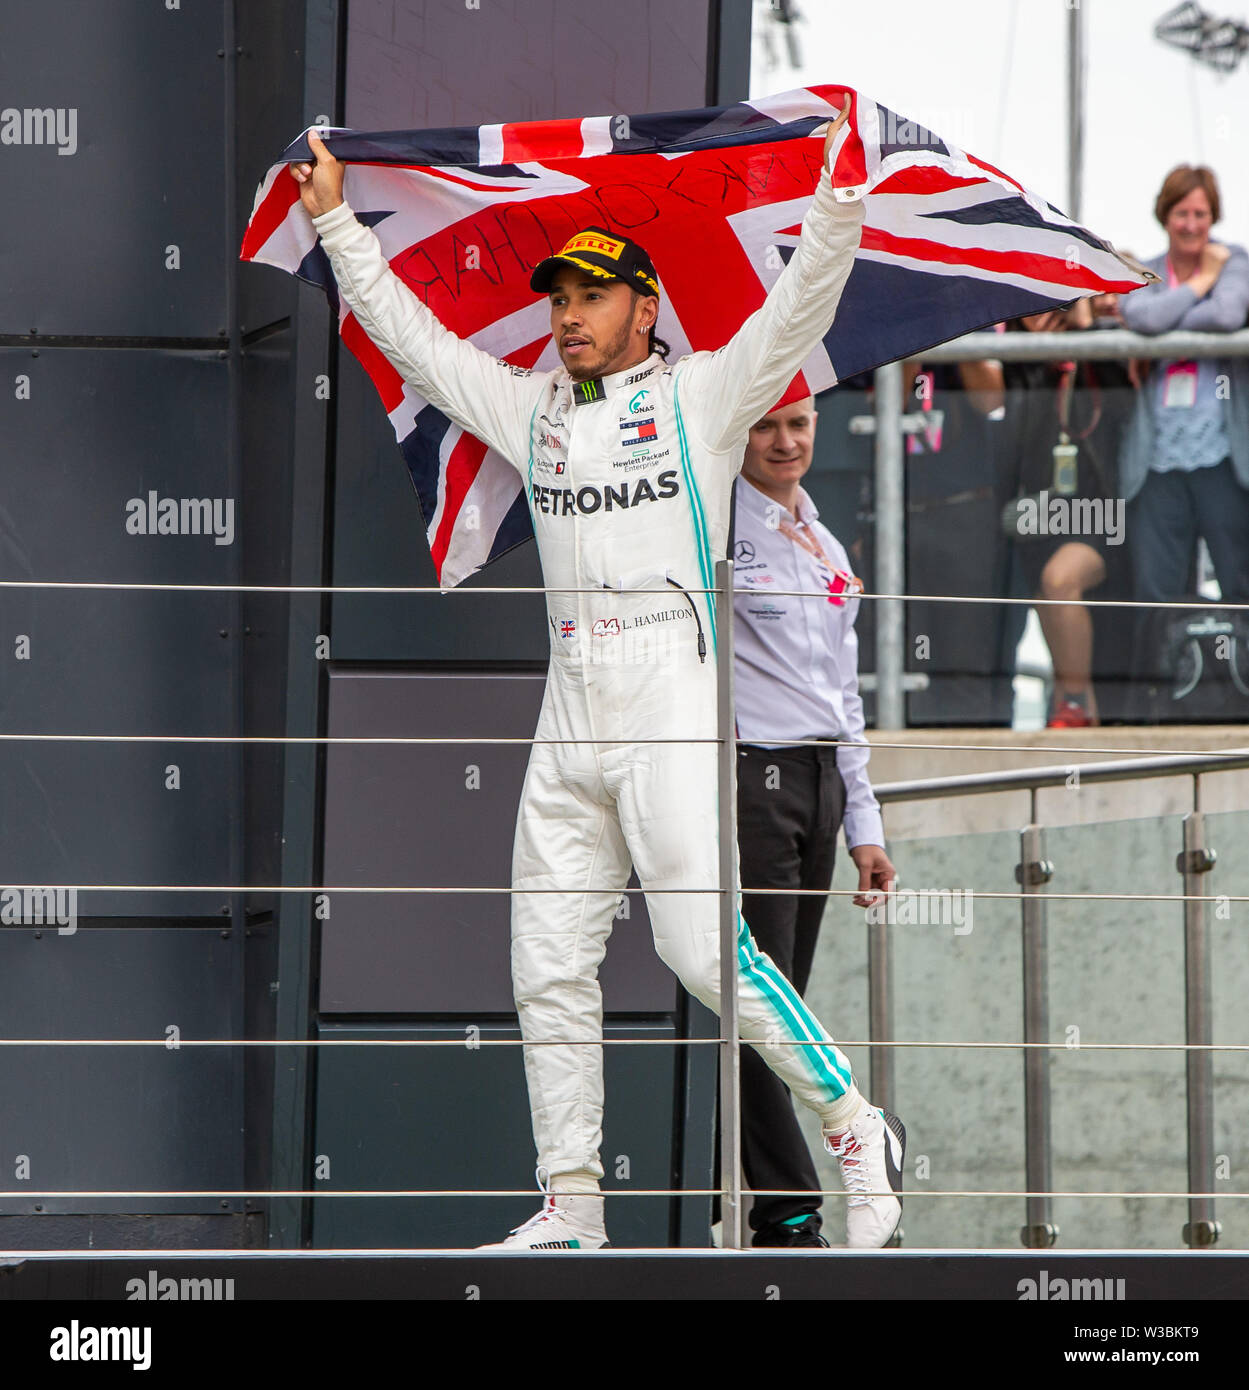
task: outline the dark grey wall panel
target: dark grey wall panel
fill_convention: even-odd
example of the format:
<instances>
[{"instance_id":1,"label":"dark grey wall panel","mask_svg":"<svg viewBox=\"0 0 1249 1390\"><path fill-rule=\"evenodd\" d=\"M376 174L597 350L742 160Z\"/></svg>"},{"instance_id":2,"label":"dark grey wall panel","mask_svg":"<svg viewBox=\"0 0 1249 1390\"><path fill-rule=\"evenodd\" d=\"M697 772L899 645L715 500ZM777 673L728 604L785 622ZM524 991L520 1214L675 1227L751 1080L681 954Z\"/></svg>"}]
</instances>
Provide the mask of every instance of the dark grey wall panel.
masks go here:
<instances>
[{"instance_id":1,"label":"dark grey wall panel","mask_svg":"<svg viewBox=\"0 0 1249 1390\"><path fill-rule=\"evenodd\" d=\"M323 461L306 419L316 375L334 364L300 305L329 322L322 298L278 272L235 262L254 189L272 157L304 123L333 110L340 9L334 0L106 0L47 0L6 9L0 46L0 111L72 113L76 149L60 156L54 144L3 144L10 224L0 247L0 334L136 339L110 351L38 344L0 350L0 578L160 580L188 583L289 582L297 554L300 582L407 582L412 565L427 583L429 558L404 467L372 389L352 362L323 411L340 456ZM315 734L322 666L302 663L305 633L332 631L335 657L500 660L545 656L545 625L537 598L364 602L330 611L319 598L5 590L0 627L0 732ZM28 742L0 748L0 882L316 882L317 755L265 749ZM41 1186L100 1189L297 1185L313 1118L286 1077L305 1063L304 1050L162 1049L4 1050L0 1070L0 1155L29 1151ZM172 1022L189 1037L298 1036L317 957L302 944L307 898L250 894L247 936L239 896L225 918L220 894L80 899L79 912L125 916L129 925L86 926L72 936L0 927L0 1028L6 1036L158 1036ZM628 21L603 0L467 5L392 6L389 44L369 0L355 0L352 59L373 114L349 101L346 117L361 124L430 124L703 104L705 0ZM610 1085L629 1137L609 1140L610 1152L634 1154L633 1182L664 1186L671 1164L674 1085L666 1049L639 1049L632 1071ZM210 537L127 535L124 502L152 489L161 497L234 498L234 543L216 547ZM618 928L605 979L610 1007L673 1008L676 984L655 958L643 909ZM49 1245L92 1233L90 1212L182 1212L178 1220L228 1221L242 1243L244 1215L219 1199L43 1203L58 1227ZM488 1073L477 1096L516 1105L508 1181L528 1182L529 1123L519 1073ZM495 857L466 881L506 880L514 802L526 750L517 748L513 790L498 803ZM508 1010L506 896L498 896L489 948L494 994ZM555 35L612 65L610 83L591 62L554 82ZM323 529L340 567L321 571L319 489L323 466L343 511ZM533 548L492 569L484 582L539 583ZM382 121L384 101L417 97L422 116ZM33 1202L13 1201L0 1220L34 1223ZM463 18L490 26L489 42L464 44ZM183 788L166 792L162 769L178 761ZM379 956L381 970L413 964L403 952ZM31 637L31 662L14 660L17 635ZM180 340L173 352L141 346L145 338ZM230 346L230 359L199 348L204 339ZM181 269L165 268L168 244L179 247ZM15 393L17 375L29 377L30 400ZM518 63L520 30L535 50ZM369 28L390 54L369 53Z\"/></svg>"},{"instance_id":2,"label":"dark grey wall panel","mask_svg":"<svg viewBox=\"0 0 1249 1390\"><path fill-rule=\"evenodd\" d=\"M326 1047L318 1049L318 1094L315 1154L329 1159L330 1179L311 1184L331 1190L401 1189L534 1190L522 1197L334 1198L313 1201L313 1244L319 1248L455 1248L497 1241L537 1210L541 1202L534 1179L534 1149L520 1047ZM607 1045L604 1049L605 1114L602 1152L606 1193L672 1186L673 1124L676 1098L675 1047ZM607 1196L608 1235L614 1246L663 1246L669 1243L674 1198ZM448 1024L421 1028L322 1028L320 1037L330 1039L439 1039L465 1043L465 1025ZM671 1025L629 1020L605 1026L605 1037L657 1039L676 1037ZM483 1025L479 1040L518 1039L517 1029Z\"/></svg>"},{"instance_id":3,"label":"dark grey wall panel","mask_svg":"<svg viewBox=\"0 0 1249 1390\"><path fill-rule=\"evenodd\" d=\"M242 453L247 463L243 475L244 504L240 510L240 539L246 581L256 585L284 585L291 581L291 536L293 505L293 435L278 424L289 410L294 386L293 333L288 329L264 339L244 354L246 384L242 404ZM241 597L242 631L240 644L244 734L257 737L316 732L315 728L286 730L287 628L292 597L283 594L249 593ZM280 745L255 744L244 749L243 760L246 873L246 882L266 885L280 882L282 807L285 749ZM303 596L293 601L315 610L319 597ZM257 895L251 905L275 906L272 896ZM304 659L315 663L315 647L309 642Z\"/></svg>"},{"instance_id":4,"label":"dark grey wall panel","mask_svg":"<svg viewBox=\"0 0 1249 1390\"><path fill-rule=\"evenodd\" d=\"M616 0L488 0L473 9L456 0L350 0L346 121L357 129L399 129L682 109L703 106L708 42L708 0L681 0L680 4L650 6L642 13L621 7Z\"/></svg>"},{"instance_id":5,"label":"dark grey wall panel","mask_svg":"<svg viewBox=\"0 0 1249 1390\"><path fill-rule=\"evenodd\" d=\"M239 337L291 315L299 290L289 276L236 268L238 249L259 175L302 121L305 0L185 0L173 10L162 0L49 0L6 8L0 41L0 136L11 225L0 247L0 334L98 336L126 345L104 351L49 346L0 352L0 578L210 583L289 581L291 515L291 341L280 332L239 353ZM138 734L283 733L288 605L283 597L7 590L0 611L0 730ZM282 750L187 746L24 742L0 747L0 882L270 883L280 879ZM192 1049L5 1052L0 1070L0 1148L11 1155L21 1130L45 1185L73 1188L265 1187L270 1181L273 1053ZM273 1035L277 931L252 911L244 934L241 897L207 894L79 895L77 935L0 928L0 1024L7 1036L156 1034L169 1021L202 1038ZM203 536L135 536L126 531L126 501L155 489L159 498L218 498L235 506L231 545ZM157 1223L136 1215L94 1229L90 1216L62 1215L48 1243L111 1239L169 1245ZM232 1223L216 1243L255 1243L240 1205L139 1198L102 1204L117 1213L203 1210L203 1219ZM62 156L49 144L11 143L13 112L45 107L73 120L78 147ZM87 913L126 918L128 930L86 926ZM45 1203L45 1212L91 1211L92 1203ZM208 1240L175 1225L163 1233L179 1242ZM178 763L182 787L166 790L164 768ZM16 1216L28 1245L40 1216ZM31 640L30 661L15 660L18 635ZM206 338L233 352L188 350ZM179 247L180 269L165 267L169 244Z\"/></svg>"},{"instance_id":6,"label":"dark grey wall panel","mask_svg":"<svg viewBox=\"0 0 1249 1390\"><path fill-rule=\"evenodd\" d=\"M167 745L70 744L5 744L0 747L0 884L229 885L230 845L240 811L223 780L221 750L209 747L172 748ZM229 901L222 893L135 891L78 894L79 914L146 917L221 914ZM166 766L179 768L180 789L165 789Z\"/></svg>"},{"instance_id":7,"label":"dark grey wall panel","mask_svg":"<svg viewBox=\"0 0 1249 1390\"><path fill-rule=\"evenodd\" d=\"M237 1214L219 1211L215 1213L163 1214L157 1219L145 1214L80 1214L68 1215L0 1216L0 1249L45 1252L51 1250L108 1252L123 1250L142 1252L158 1249L168 1252L196 1249L208 1251L266 1248L264 1212L256 1211ZM128 1280L121 1278L108 1291L120 1297Z\"/></svg>"},{"instance_id":8,"label":"dark grey wall panel","mask_svg":"<svg viewBox=\"0 0 1249 1390\"><path fill-rule=\"evenodd\" d=\"M216 352L120 351L46 347L38 350L0 348L0 437L4 442L4 532L0 539L0 572L7 578L228 583L236 576L241 500L233 497L234 543L217 543L212 535L140 535L127 532L127 502L155 491L159 498L221 498L224 521L228 474L222 454L227 415L226 364Z\"/></svg>"},{"instance_id":9,"label":"dark grey wall panel","mask_svg":"<svg viewBox=\"0 0 1249 1390\"><path fill-rule=\"evenodd\" d=\"M214 352L44 350L0 350L0 434L6 445L0 550L0 577L15 579L231 584L239 578L243 499L231 496L223 449L227 408L226 365ZM236 734L229 673L241 650L226 594L34 589L7 593L0 633L0 729L7 733ZM3 874L9 882L229 883L229 826L239 807L232 760L219 748L147 744L7 743L0 749ZM128 501L146 502L153 491L159 501L185 499L217 501L222 525L233 515L231 544L219 544L212 534L133 534L127 530ZM221 897L137 895L94 898L82 908L97 914L217 913ZM181 789L165 789L165 767L180 768ZM19 375L29 379L29 399L20 399L13 383ZM29 638L29 659L18 659L17 642Z\"/></svg>"},{"instance_id":10,"label":"dark grey wall panel","mask_svg":"<svg viewBox=\"0 0 1249 1390\"><path fill-rule=\"evenodd\" d=\"M30 1159L30 1190L236 1190L242 1187L241 1048L163 1047L3 1048L0 1069L0 1151L4 1156L6 1190L23 1186L14 1177L16 1154ZM163 928L81 928L73 935L0 927L0 1023L7 1038L165 1038L168 1025L177 1025L183 1040L229 1038L238 1032L241 989L239 942L220 928L192 928L171 923ZM0 1197L0 1213L32 1213L38 1201L47 1213L98 1211L242 1211L241 1200L209 1198L82 1199Z\"/></svg>"},{"instance_id":11,"label":"dark grey wall panel","mask_svg":"<svg viewBox=\"0 0 1249 1390\"><path fill-rule=\"evenodd\" d=\"M74 129L74 153L59 154L56 143L4 144L6 227L0 246L0 333L143 335L215 337L226 330L225 266L232 255L223 218L227 124L224 106L224 0L185 0L177 11L153 0L43 0L4 6L0 83L4 109L60 111L66 136ZM165 269L168 245L179 247L181 269Z\"/></svg>"},{"instance_id":12,"label":"dark grey wall panel","mask_svg":"<svg viewBox=\"0 0 1249 1390\"><path fill-rule=\"evenodd\" d=\"M752 0L709 0L709 25L711 32L711 50L707 86L708 105L722 105L747 99L749 95L752 42Z\"/></svg>"},{"instance_id":13,"label":"dark grey wall panel","mask_svg":"<svg viewBox=\"0 0 1249 1390\"><path fill-rule=\"evenodd\" d=\"M333 745L327 755L324 878L326 884L508 888L516 810L529 750L526 745ZM489 894L337 895L322 929L320 1007L325 1013L509 1013L514 1010L509 968L510 910L506 892ZM328 733L336 736L533 738L543 687L541 675L331 671ZM672 1012L677 982L655 953L643 897L630 894L630 918L616 923L601 974L606 1012ZM480 768L480 789L468 789L466 768Z\"/></svg>"},{"instance_id":14,"label":"dark grey wall panel","mask_svg":"<svg viewBox=\"0 0 1249 1390\"><path fill-rule=\"evenodd\" d=\"M289 501L277 524L290 548L284 581L315 586L329 581L329 505L335 401L326 402L319 410L296 408L298 384L272 414L266 452L274 434L285 437L290 453ZM310 1038L315 1026L316 935L307 897L289 893L274 900L273 1029L279 1037ZM287 1190L303 1187L312 1132L315 1059L307 1048L297 1047L275 1051L266 1186ZM291 745L282 750L281 883L295 885L320 882L320 785L323 750L313 745ZM284 607L284 731L299 736L324 732L324 670L309 661L318 634L328 630L328 608L319 594L293 596ZM304 83L302 116L330 114L340 123L340 0L306 0L304 33L300 46ZM322 292L301 284L296 286L291 362L292 380L303 387L333 369L337 339ZM300 1247L307 1239L307 1204L299 1199L279 1198L266 1202L269 1240L275 1245ZM245 419L245 441L253 438L253 426Z\"/></svg>"},{"instance_id":15,"label":"dark grey wall panel","mask_svg":"<svg viewBox=\"0 0 1249 1390\"><path fill-rule=\"evenodd\" d=\"M256 190L274 159L302 127L328 111L303 111L305 40L303 0L245 0L235 6L237 46L237 94L231 132L236 147L237 223L233 230L231 254L236 257L252 210ZM238 314L240 331L246 335L293 314L297 290L294 279L270 267L238 264ZM278 421L291 402L289 394L272 417Z\"/></svg>"},{"instance_id":16,"label":"dark grey wall panel","mask_svg":"<svg viewBox=\"0 0 1249 1390\"><path fill-rule=\"evenodd\" d=\"M335 595L333 602L333 656L344 661L402 660L546 663L550 646L542 593L469 596L467 589L483 586L540 589L543 582L536 544L529 542L506 555L445 598L436 592L426 595ZM340 432L335 483L334 583L342 585L421 586L437 591L437 582L417 498L395 436L373 386L355 358L343 348L337 380Z\"/></svg>"},{"instance_id":17,"label":"dark grey wall panel","mask_svg":"<svg viewBox=\"0 0 1249 1390\"><path fill-rule=\"evenodd\" d=\"M292 397L294 336L289 330L269 336L246 352L241 425L245 503L241 515L241 544L249 583L282 585L291 581L291 531L293 516L293 432L274 425L285 417ZM281 594L245 594L241 600L242 636L240 651L243 733L265 739L284 733L316 733L316 729L287 728L287 638L291 598ZM243 883L271 885L283 882L283 799L288 794L297 801L304 793L298 785L287 785L287 750L281 744L246 745L242 758L243 794L233 809L242 819ZM275 893L257 892L246 895L245 1027L248 1038L276 1036L279 912L288 908L291 920L311 910L306 895L285 900ZM247 1186L258 1190L272 1184L272 1117L276 1053L268 1048L247 1048L244 1061ZM309 665L316 659L310 643L304 655ZM320 600L304 596L296 602L315 606ZM291 1064L291 1052L283 1050L282 1065Z\"/></svg>"}]
</instances>

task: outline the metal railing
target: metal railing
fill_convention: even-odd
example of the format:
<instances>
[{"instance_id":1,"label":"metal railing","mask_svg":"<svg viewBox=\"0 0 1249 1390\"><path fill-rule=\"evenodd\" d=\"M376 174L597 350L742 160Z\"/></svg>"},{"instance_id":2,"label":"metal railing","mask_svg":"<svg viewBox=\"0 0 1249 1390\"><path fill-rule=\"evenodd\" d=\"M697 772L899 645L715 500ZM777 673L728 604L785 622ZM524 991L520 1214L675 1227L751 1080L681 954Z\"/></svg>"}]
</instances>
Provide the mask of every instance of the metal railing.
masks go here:
<instances>
[{"instance_id":1,"label":"metal railing","mask_svg":"<svg viewBox=\"0 0 1249 1390\"><path fill-rule=\"evenodd\" d=\"M1017 1196L1027 1201L1024 1243L1043 1247L1055 1239L1051 1161L1046 977L1046 884L1050 875L1035 803L1038 788L1066 784L1073 769L1066 765L883 784L875 790L882 803L1016 790L1031 792L1030 823L1022 830L1017 894L985 896L1019 898L1024 946L1024 1041L899 1043L894 1039L889 925L873 923L869 947L871 1086L875 1101L893 1109L893 1058L898 1047L1010 1047L1024 1051L1027 1181L1024 1193L931 1191L914 1194L936 1198ZM1183 1235L1190 1246L1210 1246L1219 1238L1214 1202L1209 926L1209 898L1200 892L1201 877L1215 864L1200 806L1201 775L1249 768L1249 746L1205 754L1173 754L1080 765L1081 781L1100 782L1177 775L1193 777L1193 810L1187 815L1176 869L1183 875L1184 893L1167 899L1182 905L1185 934L1189 1221ZM721 1021L719 1033L689 1038L617 1038L614 1045L670 1047L705 1045L720 1049L724 1245L741 1247L742 1186L737 991L738 898L736 796L720 795L720 884L716 887L651 889L660 893L720 893ZM187 1199L199 1200L511 1195L511 1189L332 1189L278 1184L271 1189L188 1191L113 1190L20 1192L0 1189L0 1198ZM719 776L722 788L731 787L737 757L733 705L733 564L725 559L716 568L718 709ZM457 893L568 892L567 887L516 890L512 887L277 884L169 885L55 885L87 892L363 893ZM27 740L370 744L528 743L542 740L509 738L394 738L137 735L25 732L0 737ZM304 1049L350 1046L465 1047L465 1039L323 1039L297 1035L268 1039L180 1039L177 1047ZM164 1036L132 1038L0 1038L0 1047L171 1047ZM474 1047L596 1046L603 1042L511 1038L474 1042ZM631 1188L632 1197L710 1195L702 1188ZM1182 1194L1085 1192L1074 1196L1159 1197ZM1128 894L1055 895L1059 897L1136 897ZM804 597L826 601L826 594L812 591ZM1249 1192L1224 1196L1249 1199Z\"/></svg>"},{"instance_id":2,"label":"metal railing","mask_svg":"<svg viewBox=\"0 0 1249 1390\"><path fill-rule=\"evenodd\" d=\"M1209 1246L1219 1237L1213 1197L1212 1064L1208 903L1199 893L1200 877L1214 866L1200 807L1200 775L1249 766L1249 748L1222 755L1143 758L1080 766L1080 778L1089 782L1172 775L1193 776L1193 809L1186 817L1177 868L1183 875L1187 1014L1186 1035L1190 1217L1183 1236L1191 1246ZM1017 874L1024 948L1024 1045L1027 1175L1025 1244L1042 1246L1053 1242L1047 1011L1045 886L1050 874L1036 813L1036 789L1066 782L1069 766L895 783L875 789L882 803L1020 789L1032 792L1031 822L1023 828ZM878 591L895 597L879 599L879 728L901 725L904 660L902 365L894 362L876 372ZM651 1041L651 1046L707 1042L721 1049L722 1197L725 1246L740 1247L742 1206L737 968L738 908L736 798L725 793L720 799L721 1023L719 1038ZM1249 356L1249 332L1225 335L1178 334L1155 338L1108 331L1049 335L974 334L923 355L926 362L941 360ZM873 1090L878 1103L892 1106L894 1057L890 935L884 922L872 925L869 943L870 1037ZM719 711L719 777L725 790L733 784L736 742L733 722L732 561L717 564ZM22 733L3 736L14 739L263 743L456 742L452 739L354 739L307 736L274 738ZM8 580L7 587L328 592L328 586L247 586ZM201 885L79 885L85 891L151 891L307 894L326 890L311 885L237 885L207 890ZM169 1046L166 1039L0 1039L5 1045ZM197 1045L313 1048L330 1043L296 1035L275 1040L201 1039ZM345 886L332 891L383 893L513 892L512 888L385 887ZM393 1196L380 1191L348 1193L289 1187L241 1196ZM230 1196L226 1193L141 1193L83 1193L88 1196ZM438 592L418 587L363 586L362 592ZM402 1046L463 1046L462 1041L408 1040ZM512 743L532 740L473 738L472 743Z\"/></svg>"},{"instance_id":3,"label":"metal railing","mask_svg":"<svg viewBox=\"0 0 1249 1390\"><path fill-rule=\"evenodd\" d=\"M875 787L880 804L1021 790L1030 792L1029 822L1020 830L1020 857L1014 871L1019 893L1022 937L1026 1185L1026 1219L1020 1235L1026 1247L1052 1246L1059 1232L1053 1217L1046 905L1045 888L1054 871L1044 852L1044 828L1037 819L1037 792L1041 787L1067 785L1073 768L1069 764L896 782ZM1215 865L1200 805L1201 774L1249 768L1249 747L1202 755L1166 755L1078 765L1082 784L1184 775L1193 777L1192 810L1185 816L1176 867L1183 876L1186 1002L1186 1071L1189 1219L1182 1233L1189 1246L1206 1247L1218 1241L1219 1228L1214 1209L1213 1074L1208 927L1209 904L1202 896L1200 877ZM736 982L739 887L737 861L736 797L731 794L736 753L732 622L719 623L717 644L721 906L720 1122L722 1242L726 1249L742 1247L742 1187L739 1055ZM895 1110L894 1049L884 1044L894 1039L891 940L887 920L873 920L868 927L869 1024L871 1093L876 1104ZM721 559L715 573L719 612L732 613L733 562Z\"/></svg>"},{"instance_id":4,"label":"metal railing","mask_svg":"<svg viewBox=\"0 0 1249 1390\"><path fill-rule=\"evenodd\" d=\"M1046 884L1052 879L1053 865L1044 855L1044 829L1037 816L1037 789L1069 784L1071 764L888 783L874 788L881 804L1022 790L1030 792L1029 820L1020 832L1020 858L1014 873L1020 888L1023 989L1026 1196L1027 1211L1020 1238L1028 1248L1052 1246L1058 1234L1052 1211L1052 1163L1048 1007ZM1182 916L1185 946L1187 1157L1189 1202L1189 1219L1181 1235L1190 1247L1213 1246L1221 1232L1214 1208L1213 1068L1208 897L1203 896L1201 877L1213 868L1216 855L1209 843L1201 803L1201 774L1249 768L1248 747L1210 756L1166 756L1077 765L1081 784L1184 775L1192 776L1192 809L1183 818L1182 842L1177 848L1176 869L1183 877ZM894 1038L889 927L882 923L870 927L868 965L871 1039ZM871 1048L871 1086L876 1103L894 1109L893 1051L887 1047Z\"/></svg>"},{"instance_id":5,"label":"metal railing","mask_svg":"<svg viewBox=\"0 0 1249 1390\"><path fill-rule=\"evenodd\" d=\"M1115 329L1046 333L974 332L908 358L907 362L940 363L987 360L1020 361L1230 358L1249 356L1249 328L1227 334L1180 331L1151 337ZM896 361L877 368L874 374L875 446L875 589L880 594L904 593L905 547L903 421L903 363ZM890 730L905 728L905 619L901 600L881 599L876 601L876 728Z\"/></svg>"}]
</instances>

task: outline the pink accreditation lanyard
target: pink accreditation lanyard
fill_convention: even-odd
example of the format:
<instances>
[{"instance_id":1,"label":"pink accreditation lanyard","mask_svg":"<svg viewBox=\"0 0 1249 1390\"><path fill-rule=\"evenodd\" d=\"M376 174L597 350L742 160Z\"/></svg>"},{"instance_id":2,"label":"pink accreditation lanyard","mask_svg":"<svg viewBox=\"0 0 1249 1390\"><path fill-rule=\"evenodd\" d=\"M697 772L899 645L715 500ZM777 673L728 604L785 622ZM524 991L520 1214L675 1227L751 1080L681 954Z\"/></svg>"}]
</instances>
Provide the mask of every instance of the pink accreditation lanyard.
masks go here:
<instances>
[{"instance_id":1,"label":"pink accreditation lanyard","mask_svg":"<svg viewBox=\"0 0 1249 1390\"><path fill-rule=\"evenodd\" d=\"M1173 408L1190 408L1195 405L1197 391L1198 363L1191 361L1174 361L1168 364L1165 370L1163 388L1163 406ZM1178 287L1180 283L1168 255L1166 262L1168 287L1172 289Z\"/></svg>"},{"instance_id":2,"label":"pink accreditation lanyard","mask_svg":"<svg viewBox=\"0 0 1249 1390\"><path fill-rule=\"evenodd\" d=\"M800 530L783 517L777 527L783 535L817 559L824 570L833 577L826 581L829 592L828 602L838 606L844 606L846 594L857 594L863 591L862 583L857 577L833 566L824 552L811 528L802 522Z\"/></svg>"}]
</instances>

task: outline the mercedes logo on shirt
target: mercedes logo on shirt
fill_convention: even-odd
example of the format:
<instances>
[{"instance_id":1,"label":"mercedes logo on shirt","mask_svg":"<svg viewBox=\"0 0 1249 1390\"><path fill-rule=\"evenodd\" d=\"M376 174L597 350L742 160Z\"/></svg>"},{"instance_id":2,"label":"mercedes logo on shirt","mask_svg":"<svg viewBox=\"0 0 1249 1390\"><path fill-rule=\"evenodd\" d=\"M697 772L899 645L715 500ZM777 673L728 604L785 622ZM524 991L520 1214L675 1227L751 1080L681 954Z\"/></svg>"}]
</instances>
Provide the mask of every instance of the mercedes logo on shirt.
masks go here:
<instances>
[{"instance_id":1,"label":"mercedes logo on shirt","mask_svg":"<svg viewBox=\"0 0 1249 1390\"><path fill-rule=\"evenodd\" d=\"M756 554L755 547L748 541L742 540L735 543L734 551L734 561L740 563L748 563L754 560Z\"/></svg>"}]
</instances>

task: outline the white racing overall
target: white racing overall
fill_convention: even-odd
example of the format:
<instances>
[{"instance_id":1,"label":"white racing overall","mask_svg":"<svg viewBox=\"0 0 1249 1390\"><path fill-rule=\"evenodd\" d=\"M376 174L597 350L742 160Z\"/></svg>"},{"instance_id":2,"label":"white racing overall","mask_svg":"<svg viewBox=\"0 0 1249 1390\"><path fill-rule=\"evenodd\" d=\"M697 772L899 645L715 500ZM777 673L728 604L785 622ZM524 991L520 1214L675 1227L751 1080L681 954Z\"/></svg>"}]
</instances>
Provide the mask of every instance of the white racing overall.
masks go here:
<instances>
[{"instance_id":1,"label":"white racing overall","mask_svg":"<svg viewBox=\"0 0 1249 1390\"><path fill-rule=\"evenodd\" d=\"M714 563L726 550L731 491L751 425L775 404L831 324L859 242L863 208L856 192L836 193L825 169L804 221L799 245L762 305L723 348L667 364L657 355L588 389L561 370L528 372L502 362L452 334L392 272L376 238L345 203L314 220L345 301L373 342L426 399L515 464L527 489L548 597L551 657L546 689L517 823L513 860L512 975L521 1028L526 1041L600 1044L603 1012L597 974L632 862L645 893L657 951L694 997L719 1010L718 816L715 636ZM850 1065L826 1031L738 919L738 1004L741 1031L800 1100L821 1114L843 1118L853 1086ZM601 1046L527 1046L524 1052L538 1162L552 1174L599 1178L603 1094Z\"/></svg>"}]
</instances>

